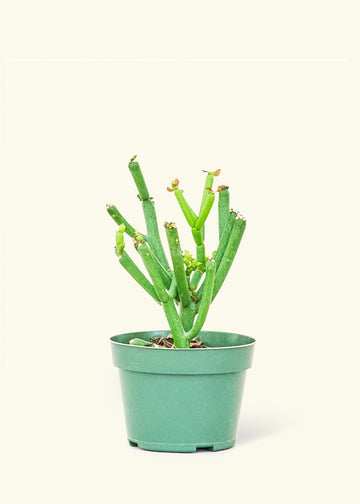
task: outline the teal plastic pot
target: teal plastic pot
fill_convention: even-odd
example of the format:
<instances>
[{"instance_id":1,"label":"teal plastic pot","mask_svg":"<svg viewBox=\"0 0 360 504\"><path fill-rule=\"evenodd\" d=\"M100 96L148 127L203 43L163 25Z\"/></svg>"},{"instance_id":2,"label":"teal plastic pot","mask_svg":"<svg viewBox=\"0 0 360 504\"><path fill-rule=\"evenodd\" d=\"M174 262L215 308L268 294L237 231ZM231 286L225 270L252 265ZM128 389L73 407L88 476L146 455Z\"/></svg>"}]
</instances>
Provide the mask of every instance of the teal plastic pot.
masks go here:
<instances>
[{"instance_id":1,"label":"teal plastic pot","mask_svg":"<svg viewBox=\"0 0 360 504\"><path fill-rule=\"evenodd\" d=\"M214 451L230 448L235 444L240 408L246 371L251 365L255 340L247 336L230 333L206 331L201 332L199 338L210 348L200 349L170 349L128 345L129 340L136 337L146 340L159 336L164 337L168 335L168 331L146 331L118 335L111 338L112 353L114 365L119 368L128 437L130 444L146 450L173 452L193 452L200 448L206 448Z\"/></svg>"}]
</instances>

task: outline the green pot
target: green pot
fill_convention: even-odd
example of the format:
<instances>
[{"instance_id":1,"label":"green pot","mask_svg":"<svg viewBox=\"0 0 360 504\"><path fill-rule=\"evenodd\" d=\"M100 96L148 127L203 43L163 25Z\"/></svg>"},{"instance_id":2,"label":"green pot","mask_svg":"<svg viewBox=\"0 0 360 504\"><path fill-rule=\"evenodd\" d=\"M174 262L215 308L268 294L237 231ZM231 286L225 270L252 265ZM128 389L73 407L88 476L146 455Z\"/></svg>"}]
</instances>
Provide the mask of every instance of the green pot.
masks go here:
<instances>
[{"instance_id":1,"label":"green pot","mask_svg":"<svg viewBox=\"0 0 360 504\"><path fill-rule=\"evenodd\" d=\"M147 340L168 335L168 331L146 331L119 335L111 337L112 354L114 365L119 368L128 437L130 444L147 450L173 452L193 452L200 448L206 448L215 451L232 447L235 442L242 394L245 378L245 372L251 365L255 339L246 336L231 333L204 331L199 334L199 338L211 348L199 349L170 349L128 345L129 340L136 337Z\"/></svg>"}]
</instances>

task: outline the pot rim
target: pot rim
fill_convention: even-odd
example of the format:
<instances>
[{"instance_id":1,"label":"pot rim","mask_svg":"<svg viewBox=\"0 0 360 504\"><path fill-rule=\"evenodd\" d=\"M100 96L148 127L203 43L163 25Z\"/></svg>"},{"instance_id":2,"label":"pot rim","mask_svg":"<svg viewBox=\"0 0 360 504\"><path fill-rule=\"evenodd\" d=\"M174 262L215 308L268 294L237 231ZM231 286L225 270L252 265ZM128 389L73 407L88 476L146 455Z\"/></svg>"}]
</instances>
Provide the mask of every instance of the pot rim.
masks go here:
<instances>
[{"instance_id":1,"label":"pot rim","mask_svg":"<svg viewBox=\"0 0 360 504\"><path fill-rule=\"evenodd\" d=\"M110 338L111 343L116 345L133 348L145 350L170 350L178 352L181 351L198 351L221 350L225 350L233 348L248 347L255 345L256 340L252 337L237 333L233 332L215 331L208 330L200 331L199 336L201 333L212 334L217 333L221 333L224 335L236 335L243 336L252 341L239 345L223 346L217 347L195 348L177 348L155 347L136 345L131 345L128 343L124 343L117 341L114 339L120 336L131 335L137 335L141 334L154 332L155 333L164 332L168 332L169 328L164 330L148 330L143 331L127 332L115 335Z\"/></svg>"}]
</instances>

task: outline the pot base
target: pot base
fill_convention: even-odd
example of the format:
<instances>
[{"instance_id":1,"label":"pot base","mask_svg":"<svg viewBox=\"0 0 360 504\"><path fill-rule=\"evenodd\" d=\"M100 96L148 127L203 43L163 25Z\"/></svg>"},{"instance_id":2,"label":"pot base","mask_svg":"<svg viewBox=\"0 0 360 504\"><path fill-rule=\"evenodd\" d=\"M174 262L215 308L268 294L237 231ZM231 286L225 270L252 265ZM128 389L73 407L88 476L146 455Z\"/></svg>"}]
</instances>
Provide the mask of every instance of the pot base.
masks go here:
<instances>
[{"instance_id":1,"label":"pot base","mask_svg":"<svg viewBox=\"0 0 360 504\"><path fill-rule=\"evenodd\" d=\"M202 450L217 451L228 449L234 446L235 442L235 439L230 441L218 443L213 443L212 445L194 444L170 444L138 441L140 442L129 439L129 444L134 447L138 447L144 450L153 451L165 452L188 453L193 453L198 450Z\"/></svg>"}]
</instances>

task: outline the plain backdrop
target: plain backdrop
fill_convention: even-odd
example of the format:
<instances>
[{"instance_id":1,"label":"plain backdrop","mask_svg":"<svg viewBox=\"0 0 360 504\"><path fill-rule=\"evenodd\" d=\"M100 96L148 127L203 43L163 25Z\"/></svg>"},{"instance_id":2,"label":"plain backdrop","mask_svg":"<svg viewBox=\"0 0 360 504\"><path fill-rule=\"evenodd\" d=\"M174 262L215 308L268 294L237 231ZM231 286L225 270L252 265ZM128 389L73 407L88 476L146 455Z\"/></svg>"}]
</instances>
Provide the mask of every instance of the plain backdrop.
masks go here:
<instances>
[{"instance_id":1,"label":"plain backdrop","mask_svg":"<svg viewBox=\"0 0 360 504\"><path fill-rule=\"evenodd\" d=\"M2 458L6 483L0 489L5 504L32 503L199 502L358 503L358 356L360 350L358 324L358 169L355 144L357 136L357 57L353 37L354 2L234 2L214 3L132 2L64 3L61 9L53 2L13 2L7 6L7 47L3 60L3 138L2 209L4 214L2 267L4 292L1 356L2 374ZM173 454L145 452L128 446L117 373L111 362L109 337L125 331L167 328L162 309L120 268L113 250L116 226L107 214L105 204L114 202L140 232L144 227L141 204L126 164L136 153L156 205L160 226L165 220L178 222L184 248L193 249L192 237L172 195L165 189L176 176L194 208L200 203L205 170L222 170L216 183L230 185L231 206L247 218L247 228L232 270L210 311L204 328L245 333L257 339L252 370L248 370L236 447L219 453ZM212 211L205 241L209 253L216 248L216 209ZM136 253L128 239L126 248L134 259Z\"/></svg>"}]
</instances>

